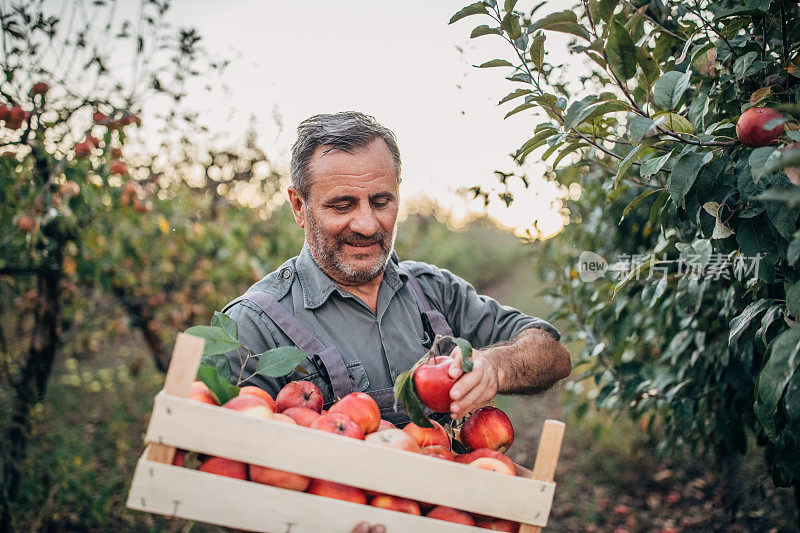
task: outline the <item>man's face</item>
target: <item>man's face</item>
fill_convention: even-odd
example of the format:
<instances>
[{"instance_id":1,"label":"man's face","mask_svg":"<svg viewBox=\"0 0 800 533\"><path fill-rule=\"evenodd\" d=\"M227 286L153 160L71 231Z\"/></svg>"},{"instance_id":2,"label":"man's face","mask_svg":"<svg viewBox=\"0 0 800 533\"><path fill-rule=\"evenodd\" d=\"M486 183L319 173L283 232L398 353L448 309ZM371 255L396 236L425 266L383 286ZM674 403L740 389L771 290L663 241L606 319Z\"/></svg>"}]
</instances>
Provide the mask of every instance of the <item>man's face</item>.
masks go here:
<instances>
[{"instance_id":1,"label":"man's face","mask_svg":"<svg viewBox=\"0 0 800 533\"><path fill-rule=\"evenodd\" d=\"M312 158L310 168L313 180L308 197L304 202L296 193L289 192L295 216L299 225L304 228L307 242L312 256L321 268L336 281L348 285L365 284L381 275L388 261L394 243L399 202L398 189L393 158L384 141L379 139L351 154L339 150L325 151L330 147L318 147Z\"/></svg>"}]
</instances>

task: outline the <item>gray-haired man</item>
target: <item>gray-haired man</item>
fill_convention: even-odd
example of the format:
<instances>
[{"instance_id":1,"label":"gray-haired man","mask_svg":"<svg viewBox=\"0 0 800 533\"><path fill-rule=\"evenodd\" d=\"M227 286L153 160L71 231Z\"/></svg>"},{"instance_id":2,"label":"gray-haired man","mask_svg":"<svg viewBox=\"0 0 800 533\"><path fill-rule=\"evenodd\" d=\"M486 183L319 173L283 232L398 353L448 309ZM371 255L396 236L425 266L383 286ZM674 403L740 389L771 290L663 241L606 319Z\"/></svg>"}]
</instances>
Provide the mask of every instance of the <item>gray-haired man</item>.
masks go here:
<instances>
[{"instance_id":1,"label":"gray-haired man","mask_svg":"<svg viewBox=\"0 0 800 533\"><path fill-rule=\"evenodd\" d=\"M313 116L300 124L292 155L289 198L297 224L305 230L305 243L300 253L250 288L246 294L230 303L224 311L238 323L240 342L256 353L280 346L297 345L311 355L303 365L307 372L296 371L280 380L253 376L247 382L264 388L274 396L288 381L303 379L315 382L324 393L326 407L337 398L353 391L364 391L377 400L383 417L402 427L408 420L403 413L393 413L392 385L398 374L409 369L427 350L435 334L449 334L467 339L474 346L474 370L460 377L451 392L451 418L458 418L490 401L497 393L531 393L545 389L571 373L570 357L552 325L477 294L470 284L450 272L425 263L399 260L393 251L399 202L400 158L394 134L371 118L356 111ZM235 376L252 376L256 361L251 360L242 371L239 357L230 357ZM461 376L460 364L451 365L451 376ZM453 354L460 360L458 347Z\"/></svg>"}]
</instances>

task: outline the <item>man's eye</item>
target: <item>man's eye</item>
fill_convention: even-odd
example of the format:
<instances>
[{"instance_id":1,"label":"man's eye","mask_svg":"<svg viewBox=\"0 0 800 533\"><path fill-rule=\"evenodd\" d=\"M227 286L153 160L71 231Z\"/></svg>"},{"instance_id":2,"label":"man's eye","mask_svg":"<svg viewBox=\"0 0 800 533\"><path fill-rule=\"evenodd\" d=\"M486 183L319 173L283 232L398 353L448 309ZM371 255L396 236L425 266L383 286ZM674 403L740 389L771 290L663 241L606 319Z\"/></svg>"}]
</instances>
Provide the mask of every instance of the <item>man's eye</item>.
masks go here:
<instances>
[{"instance_id":1,"label":"man's eye","mask_svg":"<svg viewBox=\"0 0 800 533\"><path fill-rule=\"evenodd\" d=\"M379 200L373 202L373 205L380 208L385 207L389 204L389 201L387 200Z\"/></svg>"},{"instance_id":2,"label":"man's eye","mask_svg":"<svg viewBox=\"0 0 800 533\"><path fill-rule=\"evenodd\" d=\"M345 204L343 205L332 205L333 209L339 212L345 212L350 208L350 204Z\"/></svg>"}]
</instances>

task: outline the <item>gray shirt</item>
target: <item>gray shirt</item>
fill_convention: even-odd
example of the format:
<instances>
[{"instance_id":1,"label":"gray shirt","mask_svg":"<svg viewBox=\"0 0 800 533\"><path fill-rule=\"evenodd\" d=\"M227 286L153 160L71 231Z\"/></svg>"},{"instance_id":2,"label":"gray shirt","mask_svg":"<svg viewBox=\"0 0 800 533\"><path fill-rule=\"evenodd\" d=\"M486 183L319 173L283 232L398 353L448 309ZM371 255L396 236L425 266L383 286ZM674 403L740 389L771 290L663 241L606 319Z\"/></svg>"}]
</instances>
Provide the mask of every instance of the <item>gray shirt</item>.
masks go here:
<instances>
[{"instance_id":1,"label":"gray shirt","mask_svg":"<svg viewBox=\"0 0 800 533\"><path fill-rule=\"evenodd\" d=\"M399 269L396 253L392 252L379 288L376 313L359 298L340 288L314 261L306 244L299 254L252 286L249 291L266 291L290 312L325 346L336 345L358 390L371 391L392 387L398 374L407 370L426 353L432 341L423 324L419 308L407 283L408 275ZM434 307L442 313L456 336L464 338L476 348L511 339L528 327L542 328L560 340L560 333L547 322L524 314L476 292L472 285L447 270L417 261L402 261L403 269L414 274ZM276 347L291 346L292 342L255 303L243 299L225 312L238 324L239 340L254 355ZM319 365L309 358L302 365L308 373L297 370L282 378L267 378L253 374L257 359L247 361L245 351L228 354L232 370L232 381L261 386L274 397L287 382L302 379L312 380L322 390L326 404L334 400L332 390Z\"/></svg>"}]
</instances>

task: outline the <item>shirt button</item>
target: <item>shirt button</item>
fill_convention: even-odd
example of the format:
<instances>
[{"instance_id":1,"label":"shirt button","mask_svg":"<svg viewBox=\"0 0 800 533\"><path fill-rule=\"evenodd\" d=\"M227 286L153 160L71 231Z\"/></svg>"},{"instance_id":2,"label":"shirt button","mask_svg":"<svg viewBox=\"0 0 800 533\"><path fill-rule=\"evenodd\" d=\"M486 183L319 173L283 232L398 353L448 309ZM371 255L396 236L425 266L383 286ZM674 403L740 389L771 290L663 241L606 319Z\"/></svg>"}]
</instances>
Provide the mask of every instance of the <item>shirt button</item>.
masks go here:
<instances>
[{"instance_id":1,"label":"shirt button","mask_svg":"<svg viewBox=\"0 0 800 533\"><path fill-rule=\"evenodd\" d=\"M282 278L287 279L291 276L291 270L287 268L286 268L282 270L280 275L281 275Z\"/></svg>"}]
</instances>

